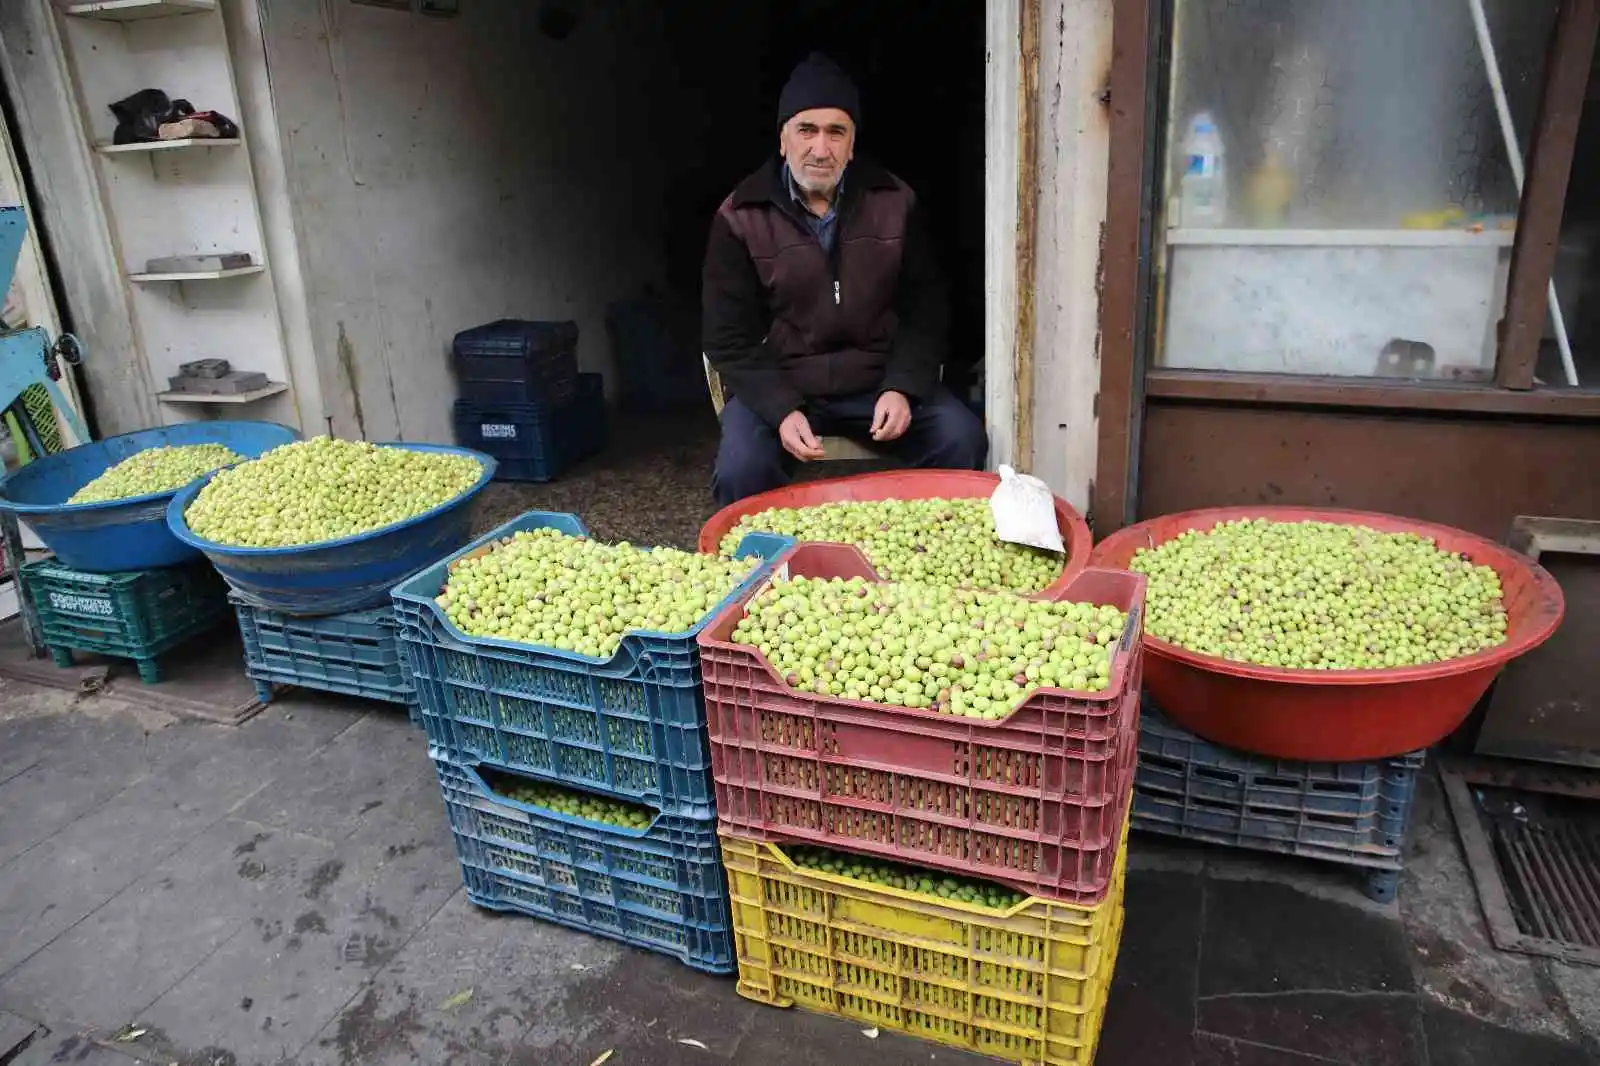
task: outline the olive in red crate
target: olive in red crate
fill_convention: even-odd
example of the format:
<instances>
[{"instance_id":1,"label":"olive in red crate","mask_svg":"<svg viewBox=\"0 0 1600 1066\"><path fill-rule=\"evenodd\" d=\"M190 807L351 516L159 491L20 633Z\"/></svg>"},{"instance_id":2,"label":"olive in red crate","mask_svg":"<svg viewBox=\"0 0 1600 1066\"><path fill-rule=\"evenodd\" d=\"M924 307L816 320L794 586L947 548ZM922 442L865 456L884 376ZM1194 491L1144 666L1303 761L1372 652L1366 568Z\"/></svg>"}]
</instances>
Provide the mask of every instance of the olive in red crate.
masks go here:
<instances>
[{"instance_id":1,"label":"olive in red crate","mask_svg":"<svg viewBox=\"0 0 1600 1066\"><path fill-rule=\"evenodd\" d=\"M885 580L925 582L1024 592L1040 591L1062 575L1064 556L997 539L988 497L954 499L930 498L836 502L796 508L773 508L741 518L719 545L723 556L732 557L746 532L759 531L791 536L800 541L842 543L857 545Z\"/></svg>"},{"instance_id":2,"label":"olive in red crate","mask_svg":"<svg viewBox=\"0 0 1600 1066\"><path fill-rule=\"evenodd\" d=\"M753 599L732 633L735 642L758 648L790 687L819 694L988 720L1002 719L1039 687L1098 692L1109 687L1112 654L1128 620L1116 607L1066 601L1037 601L1013 595L915 583L874 583L861 578L797 578L773 581Z\"/></svg>"}]
</instances>

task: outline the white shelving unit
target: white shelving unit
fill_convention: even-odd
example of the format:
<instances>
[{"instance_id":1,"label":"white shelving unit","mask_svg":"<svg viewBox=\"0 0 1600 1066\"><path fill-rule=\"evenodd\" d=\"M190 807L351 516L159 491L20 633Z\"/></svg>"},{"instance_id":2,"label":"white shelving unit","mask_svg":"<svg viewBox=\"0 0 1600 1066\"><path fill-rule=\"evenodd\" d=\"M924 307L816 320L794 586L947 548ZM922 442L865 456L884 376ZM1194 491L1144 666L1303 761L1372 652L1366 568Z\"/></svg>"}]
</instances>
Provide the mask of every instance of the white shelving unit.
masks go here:
<instances>
[{"instance_id":1,"label":"white shelving unit","mask_svg":"<svg viewBox=\"0 0 1600 1066\"><path fill-rule=\"evenodd\" d=\"M235 138L188 138L146 143L121 144L102 144L97 146L100 152L110 155L123 155L169 151L190 148L229 148L241 146L242 140Z\"/></svg>"},{"instance_id":2,"label":"white shelving unit","mask_svg":"<svg viewBox=\"0 0 1600 1066\"><path fill-rule=\"evenodd\" d=\"M58 3L58 25L88 143L98 161L99 182L115 250L123 266L139 350L151 388L168 422L239 416L297 423L284 331L266 245L257 188L248 148L249 129L232 139L187 139L141 144L114 145L116 121L108 105L146 88L160 89L173 99L188 99L198 111L215 110L241 122L241 109L223 13L215 0L106 0ZM223 397L168 392L167 383L182 363L220 356L239 370L265 373L271 383L264 388ZM146 269L150 259L224 254L249 253L253 265L214 271L158 273Z\"/></svg>"},{"instance_id":3,"label":"white shelving unit","mask_svg":"<svg viewBox=\"0 0 1600 1066\"><path fill-rule=\"evenodd\" d=\"M96 2L69 3L63 10L68 16L118 22L142 21L216 10L215 0L96 0Z\"/></svg>"},{"instance_id":4,"label":"white shelving unit","mask_svg":"<svg viewBox=\"0 0 1600 1066\"><path fill-rule=\"evenodd\" d=\"M262 264L208 271L188 272L143 272L129 275L128 280L140 284L163 284L183 282L211 281L264 273L266 268Z\"/></svg>"}]
</instances>

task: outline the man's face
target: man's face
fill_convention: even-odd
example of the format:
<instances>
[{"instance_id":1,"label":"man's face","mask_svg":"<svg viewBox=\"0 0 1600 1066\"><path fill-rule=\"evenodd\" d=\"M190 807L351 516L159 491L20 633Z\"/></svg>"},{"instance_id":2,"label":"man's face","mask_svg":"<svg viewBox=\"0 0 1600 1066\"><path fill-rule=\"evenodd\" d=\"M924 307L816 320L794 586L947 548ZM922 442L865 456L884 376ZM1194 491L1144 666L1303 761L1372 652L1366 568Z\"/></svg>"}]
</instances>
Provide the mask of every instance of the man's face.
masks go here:
<instances>
[{"instance_id":1,"label":"man's face","mask_svg":"<svg viewBox=\"0 0 1600 1066\"><path fill-rule=\"evenodd\" d=\"M800 112L785 123L780 133L780 150L797 185L807 193L831 196L840 181L845 167L852 159L855 134L854 124L848 113L839 109L826 108Z\"/></svg>"}]
</instances>

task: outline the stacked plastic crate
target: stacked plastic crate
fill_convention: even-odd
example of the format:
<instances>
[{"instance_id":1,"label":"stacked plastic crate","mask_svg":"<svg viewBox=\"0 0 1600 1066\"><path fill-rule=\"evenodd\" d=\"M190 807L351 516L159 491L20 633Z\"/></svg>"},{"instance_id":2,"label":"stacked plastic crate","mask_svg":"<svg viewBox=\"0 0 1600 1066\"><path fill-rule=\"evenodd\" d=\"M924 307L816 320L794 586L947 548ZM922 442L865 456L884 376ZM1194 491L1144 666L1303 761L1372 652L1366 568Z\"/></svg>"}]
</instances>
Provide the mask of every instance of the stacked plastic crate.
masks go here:
<instances>
[{"instance_id":1,"label":"stacked plastic crate","mask_svg":"<svg viewBox=\"0 0 1600 1066\"><path fill-rule=\"evenodd\" d=\"M388 606L324 615L292 615L253 605L237 591L230 591L228 599L237 614L247 672L262 703L270 702L277 686L298 687L362 697L405 706L414 723L419 725L414 692L399 645L396 622Z\"/></svg>"},{"instance_id":2,"label":"stacked plastic crate","mask_svg":"<svg viewBox=\"0 0 1600 1066\"><path fill-rule=\"evenodd\" d=\"M769 1004L800 1006L1019 1062L1086 1065L1093 1058L1121 934L1128 812L1137 747L1142 656L1139 621L1144 578L1123 572L1088 569L1052 598L1116 605L1130 618L1113 654L1110 687L1098 693L1038 690L1003 720L989 721L881 706L794 690L778 677L759 650L730 641L744 605L725 610L700 636L719 823L731 890L740 994ZM779 576L846 577L871 573L863 557L851 547L802 544L793 550ZM907 873L896 888L851 876L886 859ZM997 894L952 891L966 879L991 882L1021 895L996 907ZM795 861L820 844L831 858L820 865Z\"/></svg>"},{"instance_id":3,"label":"stacked plastic crate","mask_svg":"<svg viewBox=\"0 0 1600 1066\"><path fill-rule=\"evenodd\" d=\"M602 376L577 373L578 328L574 322L538 322L506 319L463 331L454 338L452 351L460 392L452 413L457 442L497 458L496 480L538 482L552 481L569 467L606 447L607 415Z\"/></svg>"},{"instance_id":4,"label":"stacked plastic crate","mask_svg":"<svg viewBox=\"0 0 1600 1066\"><path fill-rule=\"evenodd\" d=\"M481 907L527 914L674 956L695 969L724 974L734 969L728 896L719 856L696 636L711 616L684 633L630 632L607 660L514 641L468 636L451 624L435 602L456 559L490 550L495 542L520 530L553 527L575 536L589 535L576 516L534 511L515 519L394 589L394 606L470 899ZM757 534L746 539L741 554L773 559L790 543L786 539ZM767 573L762 565L724 603L732 603Z\"/></svg>"},{"instance_id":5,"label":"stacked plastic crate","mask_svg":"<svg viewBox=\"0 0 1600 1066\"><path fill-rule=\"evenodd\" d=\"M1311 763L1263 757L1210 744L1170 720L1147 698L1144 706L1132 826L1136 829L1216 844L1293 855L1352 866L1361 872L1368 897L1386 903L1396 896L1417 779L1424 764L1425 752L1375 762Z\"/></svg>"},{"instance_id":6,"label":"stacked plastic crate","mask_svg":"<svg viewBox=\"0 0 1600 1066\"><path fill-rule=\"evenodd\" d=\"M41 636L56 666L71 667L76 651L132 660L144 683L156 683L164 678L160 659L170 651L225 621L228 609L224 582L205 560L172 566L106 573L75 569L54 558L29 563L21 569L23 586L32 601L39 620Z\"/></svg>"}]
</instances>

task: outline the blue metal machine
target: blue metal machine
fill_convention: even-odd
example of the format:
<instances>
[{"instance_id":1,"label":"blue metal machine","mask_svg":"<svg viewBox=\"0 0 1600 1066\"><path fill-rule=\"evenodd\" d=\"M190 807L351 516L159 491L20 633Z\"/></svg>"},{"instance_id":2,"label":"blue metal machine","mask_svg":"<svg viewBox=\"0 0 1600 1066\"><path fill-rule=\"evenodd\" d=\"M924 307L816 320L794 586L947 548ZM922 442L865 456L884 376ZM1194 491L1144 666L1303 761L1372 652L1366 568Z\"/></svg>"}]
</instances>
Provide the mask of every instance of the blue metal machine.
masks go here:
<instances>
[{"instance_id":1,"label":"blue metal machine","mask_svg":"<svg viewBox=\"0 0 1600 1066\"><path fill-rule=\"evenodd\" d=\"M34 385L41 385L79 444L91 439L82 421L66 399L58 383L61 373L61 361L76 366L81 360L81 345L68 333L53 341L45 329L34 327L0 332L0 412L19 405L24 392ZM14 278L27 227L26 211L20 206L0 206L0 298L8 291ZM16 581L24 558L20 530L14 513L0 513L0 539L8 568ZM18 581L17 589L26 638L36 654L43 654L35 614ZM33 456L45 455L46 449L29 417L20 417L13 422L22 428Z\"/></svg>"}]
</instances>

